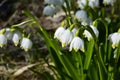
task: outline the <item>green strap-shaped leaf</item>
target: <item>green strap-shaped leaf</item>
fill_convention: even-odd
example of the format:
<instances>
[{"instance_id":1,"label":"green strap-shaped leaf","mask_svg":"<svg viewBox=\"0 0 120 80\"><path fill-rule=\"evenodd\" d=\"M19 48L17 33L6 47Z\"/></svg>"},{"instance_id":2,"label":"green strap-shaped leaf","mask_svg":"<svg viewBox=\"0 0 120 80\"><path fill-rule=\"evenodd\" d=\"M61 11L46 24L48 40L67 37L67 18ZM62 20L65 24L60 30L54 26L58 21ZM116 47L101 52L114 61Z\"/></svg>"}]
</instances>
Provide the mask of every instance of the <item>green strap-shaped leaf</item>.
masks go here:
<instances>
[{"instance_id":1,"label":"green strap-shaped leaf","mask_svg":"<svg viewBox=\"0 0 120 80\"><path fill-rule=\"evenodd\" d=\"M87 51L85 53L86 56L84 64L84 68L86 71L89 67L89 66L93 52L94 46L94 41L95 40L91 39L88 44L87 47Z\"/></svg>"}]
</instances>

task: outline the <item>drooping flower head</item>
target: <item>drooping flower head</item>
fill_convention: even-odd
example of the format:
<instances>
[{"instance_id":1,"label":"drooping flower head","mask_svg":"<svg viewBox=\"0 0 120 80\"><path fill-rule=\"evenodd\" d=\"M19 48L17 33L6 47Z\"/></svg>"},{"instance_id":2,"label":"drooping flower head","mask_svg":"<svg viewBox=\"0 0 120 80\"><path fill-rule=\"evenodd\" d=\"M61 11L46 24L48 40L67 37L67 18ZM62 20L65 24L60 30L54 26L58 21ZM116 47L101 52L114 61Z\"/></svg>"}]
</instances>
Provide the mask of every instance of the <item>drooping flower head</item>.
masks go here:
<instances>
[{"instance_id":1,"label":"drooping flower head","mask_svg":"<svg viewBox=\"0 0 120 80\"><path fill-rule=\"evenodd\" d=\"M70 45L70 49L68 50L72 51L73 48L76 52L79 50L79 49L84 52L84 42L81 38L76 36L77 37L74 37Z\"/></svg>"},{"instance_id":2,"label":"drooping flower head","mask_svg":"<svg viewBox=\"0 0 120 80\"><path fill-rule=\"evenodd\" d=\"M65 30L61 36L60 40L62 44L62 47L64 47L68 45L68 43L69 45L73 38L73 33L68 29L66 30Z\"/></svg>"},{"instance_id":3,"label":"drooping flower head","mask_svg":"<svg viewBox=\"0 0 120 80\"><path fill-rule=\"evenodd\" d=\"M48 6L44 7L43 13L44 15L53 16L56 12L55 6L53 5L46 5Z\"/></svg>"},{"instance_id":4,"label":"drooping flower head","mask_svg":"<svg viewBox=\"0 0 120 80\"><path fill-rule=\"evenodd\" d=\"M16 47L19 43L19 39L20 40L22 36L21 32L20 32L16 30L15 30L13 34L13 36L12 40Z\"/></svg>"},{"instance_id":5,"label":"drooping flower head","mask_svg":"<svg viewBox=\"0 0 120 80\"><path fill-rule=\"evenodd\" d=\"M112 43L112 47L114 48L119 46L118 45L120 41L120 33L116 32L111 34L110 34L108 38Z\"/></svg>"},{"instance_id":6,"label":"drooping flower head","mask_svg":"<svg viewBox=\"0 0 120 80\"><path fill-rule=\"evenodd\" d=\"M8 40L11 40L13 36L13 33L10 28L6 28L4 35L5 35Z\"/></svg>"},{"instance_id":7,"label":"drooping flower head","mask_svg":"<svg viewBox=\"0 0 120 80\"><path fill-rule=\"evenodd\" d=\"M87 21L87 13L83 10L78 10L75 14L75 16L78 20L82 22L83 21Z\"/></svg>"},{"instance_id":8,"label":"drooping flower head","mask_svg":"<svg viewBox=\"0 0 120 80\"><path fill-rule=\"evenodd\" d=\"M7 45L7 39L4 34L0 34L0 47L2 47L6 45Z\"/></svg>"},{"instance_id":9,"label":"drooping flower head","mask_svg":"<svg viewBox=\"0 0 120 80\"><path fill-rule=\"evenodd\" d=\"M80 8L83 9L85 8L87 4L87 0L77 0L77 3Z\"/></svg>"},{"instance_id":10,"label":"drooping flower head","mask_svg":"<svg viewBox=\"0 0 120 80\"><path fill-rule=\"evenodd\" d=\"M89 18L87 18L87 21L83 21L82 20L81 25L85 26L90 25L92 24L92 20Z\"/></svg>"},{"instance_id":11,"label":"drooping flower head","mask_svg":"<svg viewBox=\"0 0 120 80\"><path fill-rule=\"evenodd\" d=\"M88 5L92 8L98 7L99 5L99 0L89 0L89 1Z\"/></svg>"},{"instance_id":12,"label":"drooping flower head","mask_svg":"<svg viewBox=\"0 0 120 80\"><path fill-rule=\"evenodd\" d=\"M91 34L88 30L84 30L83 34L88 40L89 42L90 40L91 39L93 38ZM90 25L90 26L95 34L96 36L97 38L99 34L99 32L95 26Z\"/></svg>"},{"instance_id":13,"label":"drooping flower head","mask_svg":"<svg viewBox=\"0 0 120 80\"><path fill-rule=\"evenodd\" d=\"M64 27L60 27L55 31L54 38L58 38L56 39L60 40L60 38L65 30L65 28Z\"/></svg>"},{"instance_id":14,"label":"drooping flower head","mask_svg":"<svg viewBox=\"0 0 120 80\"><path fill-rule=\"evenodd\" d=\"M32 41L28 38L23 38L21 42L21 48L25 50L26 51L27 51L32 48Z\"/></svg>"}]
</instances>

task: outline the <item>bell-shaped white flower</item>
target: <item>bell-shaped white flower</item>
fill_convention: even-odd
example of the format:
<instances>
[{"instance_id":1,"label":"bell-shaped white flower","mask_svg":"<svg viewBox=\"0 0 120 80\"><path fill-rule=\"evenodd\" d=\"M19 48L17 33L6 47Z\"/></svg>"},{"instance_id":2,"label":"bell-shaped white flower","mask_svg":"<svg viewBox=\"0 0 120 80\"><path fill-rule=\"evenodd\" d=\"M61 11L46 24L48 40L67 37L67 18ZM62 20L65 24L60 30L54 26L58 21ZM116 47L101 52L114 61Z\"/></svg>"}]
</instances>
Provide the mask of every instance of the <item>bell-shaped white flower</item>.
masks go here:
<instances>
[{"instance_id":1,"label":"bell-shaped white flower","mask_svg":"<svg viewBox=\"0 0 120 80\"><path fill-rule=\"evenodd\" d=\"M83 9L85 8L87 4L87 0L77 0L77 3L80 8Z\"/></svg>"},{"instance_id":2,"label":"bell-shaped white flower","mask_svg":"<svg viewBox=\"0 0 120 80\"><path fill-rule=\"evenodd\" d=\"M78 20L82 22L83 21L87 21L87 13L83 10L78 10L75 14L75 16Z\"/></svg>"},{"instance_id":3,"label":"bell-shaped white flower","mask_svg":"<svg viewBox=\"0 0 120 80\"><path fill-rule=\"evenodd\" d=\"M81 25L85 26L90 25L92 24L92 20L89 18L87 18L87 21L83 21L82 20Z\"/></svg>"},{"instance_id":4,"label":"bell-shaped white flower","mask_svg":"<svg viewBox=\"0 0 120 80\"><path fill-rule=\"evenodd\" d=\"M84 52L84 41L79 37L74 37L70 45L70 49L68 50L72 51L73 48L76 52L79 50L79 49Z\"/></svg>"},{"instance_id":5,"label":"bell-shaped white flower","mask_svg":"<svg viewBox=\"0 0 120 80\"><path fill-rule=\"evenodd\" d=\"M11 40L13 36L13 31L12 33L10 28L6 28L4 35L5 35L8 40Z\"/></svg>"},{"instance_id":6,"label":"bell-shaped white flower","mask_svg":"<svg viewBox=\"0 0 120 80\"><path fill-rule=\"evenodd\" d=\"M28 38L23 38L21 42L21 48L25 50L26 51L27 51L32 48L32 41Z\"/></svg>"},{"instance_id":7,"label":"bell-shaped white flower","mask_svg":"<svg viewBox=\"0 0 120 80\"><path fill-rule=\"evenodd\" d=\"M0 47L4 47L2 46L7 45L7 38L4 36L6 35L0 34Z\"/></svg>"},{"instance_id":8,"label":"bell-shaped white flower","mask_svg":"<svg viewBox=\"0 0 120 80\"><path fill-rule=\"evenodd\" d=\"M89 0L89 1L88 5L92 8L98 7L99 5L99 0Z\"/></svg>"},{"instance_id":9,"label":"bell-shaped white flower","mask_svg":"<svg viewBox=\"0 0 120 80\"><path fill-rule=\"evenodd\" d=\"M16 30L17 31L14 31L12 40L16 47L18 45L20 40L22 36L21 32L20 32Z\"/></svg>"},{"instance_id":10,"label":"bell-shaped white flower","mask_svg":"<svg viewBox=\"0 0 120 80\"><path fill-rule=\"evenodd\" d=\"M116 32L111 34L110 34L108 38L112 43L112 47L114 48L119 46L118 45L120 41L120 33Z\"/></svg>"},{"instance_id":11,"label":"bell-shaped white flower","mask_svg":"<svg viewBox=\"0 0 120 80\"><path fill-rule=\"evenodd\" d=\"M73 33L68 29L64 31L60 38L61 44L62 42L62 47L64 47L68 45L68 43L69 45L73 38Z\"/></svg>"},{"instance_id":12,"label":"bell-shaped white flower","mask_svg":"<svg viewBox=\"0 0 120 80\"><path fill-rule=\"evenodd\" d=\"M106 5L113 5L116 0L103 0L103 3Z\"/></svg>"},{"instance_id":13,"label":"bell-shaped white flower","mask_svg":"<svg viewBox=\"0 0 120 80\"><path fill-rule=\"evenodd\" d=\"M90 40L91 39L93 38L91 34L88 30L84 30L83 34L88 40L89 42ZM99 32L96 27L95 27L91 25L90 26L95 34L97 38L99 36Z\"/></svg>"},{"instance_id":14,"label":"bell-shaped white flower","mask_svg":"<svg viewBox=\"0 0 120 80\"><path fill-rule=\"evenodd\" d=\"M46 5L48 6L44 7L43 13L44 15L53 16L56 12L55 6L53 5Z\"/></svg>"},{"instance_id":15,"label":"bell-shaped white flower","mask_svg":"<svg viewBox=\"0 0 120 80\"><path fill-rule=\"evenodd\" d=\"M64 27L60 27L55 31L54 38L57 38L59 41L61 36L65 30L65 28Z\"/></svg>"}]
</instances>

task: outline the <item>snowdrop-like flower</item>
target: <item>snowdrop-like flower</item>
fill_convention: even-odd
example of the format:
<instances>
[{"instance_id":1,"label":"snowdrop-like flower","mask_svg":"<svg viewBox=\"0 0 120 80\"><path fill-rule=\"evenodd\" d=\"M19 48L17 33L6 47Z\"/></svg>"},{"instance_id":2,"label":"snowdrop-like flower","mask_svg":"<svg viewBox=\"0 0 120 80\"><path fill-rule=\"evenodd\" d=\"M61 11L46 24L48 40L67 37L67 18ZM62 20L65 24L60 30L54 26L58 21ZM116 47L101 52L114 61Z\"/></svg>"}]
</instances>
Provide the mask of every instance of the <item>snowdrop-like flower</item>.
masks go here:
<instances>
[{"instance_id":1,"label":"snowdrop-like flower","mask_svg":"<svg viewBox=\"0 0 120 80\"><path fill-rule=\"evenodd\" d=\"M84 41L79 37L74 37L70 45L70 49L68 50L72 51L73 48L76 52L79 50L79 49L84 52Z\"/></svg>"},{"instance_id":2,"label":"snowdrop-like flower","mask_svg":"<svg viewBox=\"0 0 120 80\"><path fill-rule=\"evenodd\" d=\"M45 7L43 11L43 13L44 15L53 16L56 12L55 6L51 5L49 5Z\"/></svg>"},{"instance_id":3,"label":"snowdrop-like flower","mask_svg":"<svg viewBox=\"0 0 120 80\"><path fill-rule=\"evenodd\" d=\"M60 40L62 44L62 47L64 47L68 45L68 43L69 45L73 38L73 33L68 29L66 30L65 30L61 36Z\"/></svg>"},{"instance_id":4,"label":"snowdrop-like flower","mask_svg":"<svg viewBox=\"0 0 120 80\"><path fill-rule=\"evenodd\" d=\"M83 21L82 20L81 25L86 26L87 25L91 25L92 24L92 20L89 18L87 18L87 21Z\"/></svg>"},{"instance_id":5,"label":"snowdrop-like flower","mask_svg":"<svg viewBox=\"0 0 120 80\"><path fill-rule=\"evenodd\" d=\"M116 0L103 0L103 2L106 6L106 4L108 5L110 5L108 4L113 5Z\"/></svg>"},{"instance_id":6,"label":"snowdrop-like flower","mask_svg":"<svg viewBox=\"0 0 120 80\"><path fill-rule=\"evenodd\" d=\"M7 44L7 38L4 36L6 35L0 34L0 47L2 47Z\"/></svg>"},{"instance_id":7,"label":"snowdrop-like flower","mask_svg":"<svg viewBox=\"0 0 120 80\"><path fill-rule=\"evenodd\" d=\"M65 30L65 28L64 27L60 27L55 31L54 38L57 38L59 41L61 36Z\"/></svg>"},{"instance_id":8,"label":"snowdrop-like flower","mask_svg":"<svg viewBox=\"0 0 120 80\"><path fill-rule=\"evenodd\" d=\"M118 45L120 41L120 33L116 32L111 34L110 34L108 38L112 43L112 47L114 48L119 46Z\"/></svg>"},{"instance_id":9,"label":"snowdrop-like flower","mask_svg":"<svg viewBox=\"0 0 120 80\"><path fill-rule=\"evenodd\" d=\"M7 39L10 40L12 39L13 35L13 33L12 33L10 28L6 28L6 30L4 34Z\"/></svg>"},{"instance_id":10,"label":"snowdrop-like flower","mask_svg":"<svg viewBox=\"0 0 120 80\"><path fill-rule=\"evenodd\" d=\"M84 30L83 34L88 40L89 42L90 40L91 39L93 38L91 34L88 30ZM97 38L99 34L99 32L96 27L95 27L91 25L90 26L95 34L96 36Z\"/></svg>"},{"instance_id":11,"label":"snowdrop-like flower","mask_svg":"<svg viewBox=\"0 0 120 80\"><path fill-rule=\"evenodd\" d=\"M78 10L75 14L75 16L78 20L82 22L83 21L87 21L87 13L83 10Z\"/></svg>"},{"instance_id":12,"label":"snowdrop-like flower","mask_svg":"<svg viewBox=\"0 0 120 80\"><path fill-rule=\"evenodd\" d=\"M92 8L100 6L99 5L99 0L89 0L89 1L88 5Z\"/></svg>"},{"instance_id":13,"label":"snowdrop-like flower","mask_svg":"<svg viewBox=\"0 0 120 80\"><path fill-rule=\"evenodd\" d=\"M27 51L32 48L32 41L28 38L23 38L21 44L21 48L25 50L26 51Z\"/></svg>"},{"instance_id":14,"label":"snowdrop-like flower","mask_svg":"<svg viewBox=\"0 0 120 80\"><path fill-rule=\"evenodd\" d=\"M20 40L22 35L21 32L17 31L14 31L13 37L12 40L16 47L19 43L19 39Z\"/></svg>"},{"instance_id":15,"label":"snowdrop-like flower","mask_svg":"<svg viewBox=\"0 0 120 80\"><path fill-rule=\"evenodd\" d=\"M87 4L87 0L77 0L77 3L80 8L83 9L85 8Z\"/></svg>"}]
</instances>

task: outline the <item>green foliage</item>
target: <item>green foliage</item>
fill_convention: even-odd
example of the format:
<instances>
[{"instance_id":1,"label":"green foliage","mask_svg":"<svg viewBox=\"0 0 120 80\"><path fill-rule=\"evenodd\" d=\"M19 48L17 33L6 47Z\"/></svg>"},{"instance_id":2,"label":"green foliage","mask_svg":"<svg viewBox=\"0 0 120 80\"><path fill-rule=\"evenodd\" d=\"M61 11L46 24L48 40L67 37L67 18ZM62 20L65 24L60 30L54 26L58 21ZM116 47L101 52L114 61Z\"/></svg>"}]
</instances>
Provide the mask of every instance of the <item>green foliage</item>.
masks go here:
<instances>
[{"instance_id":1,"label":"green foliage","mask_svg":"<svg viewBox=\"0 0 120 80\"><path fill-rule=\"evenodd\" d=\"M36 74L46 77L46 80L119 80L118 74L119 76L120 72L120 62L119 64L120 58L120 41L118 37L117 39L115 35L114 39L112 36L116 33L120 38L119 34L120 34L119 30L120 26L119 27L120 21L120 17L119 15L114 13L114 7L115 6L111 5L112 9L110 15L106 10L106 5L104 5L104 7L97 6L99 7L91 8L88 4L88 2L91 0L88 0L83 12L86 11L88 16L93 22L92 21L89 25L88 22L86 25L82 24L81 17L86 15L81 15L79 20L76 18L80 16L76 16L75 18L75 13L77 9L79 9L74 2L76 1L74 0L70 0L70 2L67 0L65 0L66 6L63 5L61 6L64 11L66 15L65 14L66 17L64 21L64 26L62 23L62 28L63 26L66 31L66 27L71 33L73 29L73 28L77 27L77 31L75 36L73 38L77 36L78 37L82 40L81 41L83 40L84 43L80 42L82 44L72 44L72 41L70 41L65 48L62 48L58 42L59 40L59 42L63 44L62 39L60 36L58 40L58 41L52 37L51 37L41 24L39 21L39 19L28 11L23 11L23 14L27 15L29 18L29 20L28 20L16 25L11 26L16 29L16 27L23 25L27 23L30 23L36 26L38 26L39 29L35 30L36 32L37 33L41 35L44 39L51 59L54 64L55 65L52 65L48 62L46 60L47 65L49 68L53 73L53 75L50 75L47 71L40 73L31 68L30 70L34 72ZM68 48L69 45L73 47L72 51L69 51ZM69 35L68 35L63 38L70 38L69 37ZM85 30L89 32L89 34L84 32ZM65 43L69 42L69 40L67 40ZM73 14L71 14L71 11L73 11ZM85 22L87 22L86 19ZM113 33L112 35L110 34ZM92 24L92 28L91 26ZM97 31L98 29L98 33Z\"/></svg>"}]
</instances>

